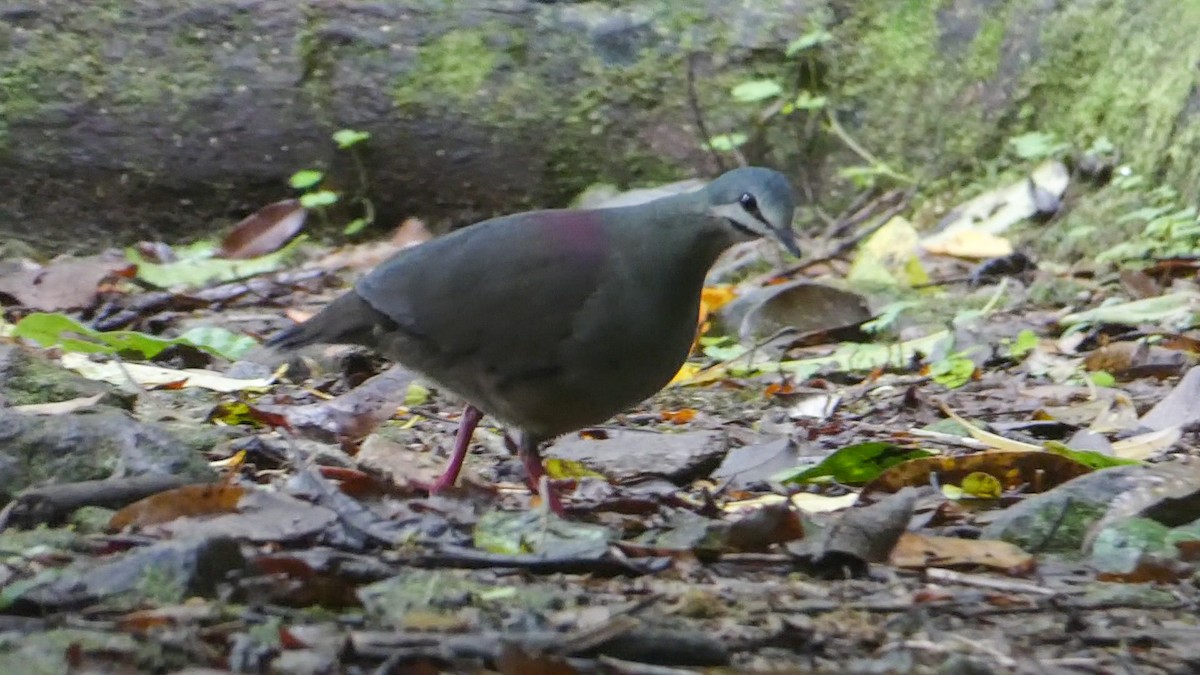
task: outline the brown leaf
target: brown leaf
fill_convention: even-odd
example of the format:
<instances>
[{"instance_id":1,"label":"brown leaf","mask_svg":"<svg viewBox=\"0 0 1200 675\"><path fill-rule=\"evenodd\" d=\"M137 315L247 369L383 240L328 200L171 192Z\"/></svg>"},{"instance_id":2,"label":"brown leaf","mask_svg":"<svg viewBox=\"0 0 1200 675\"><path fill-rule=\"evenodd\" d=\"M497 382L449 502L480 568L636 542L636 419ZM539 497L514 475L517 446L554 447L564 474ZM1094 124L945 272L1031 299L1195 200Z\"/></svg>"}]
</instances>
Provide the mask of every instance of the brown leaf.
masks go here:
<instances>
[{"instance_id":1,"label":"brown leaf","mask_svg":"<svg viewBox=\"0 0 1200 675\"><path fill-rule=\"evenodd\" d=\"M889 559L892 565L912 569L923 569L927 567L987 567L1015 576L1023 576L1032 572L1036 566L1035 558L1013 544L996 540L973 540L950 537L928 536L910 532L905 532L892 550Z\"/></svg>"},{"instance_id":2,"label":"brown leaf","mask_svg":"<svg viewBox=\"0 0 1200 675\"><path fill-rule=\"evenodd\" d=\"M148 497L119 510L110 520L109 529L118 530L134 525L141 527L167 522L181 517L231 513L236 512L240 501L246 492L243 488L221 484L197 484L184 486Z\"/></svg>"},{"instance_id":3,"label":"brown leaf","mask_svg":"<svg viewBox=\"0 0 1200 675\"><path fill-rule=\"evenodd\" d=\"M774 544L797 540L804 536L804 528L799 514L786 501L756 509L732 522L725 534L724 543L727 548L736 551L764 551Z\"/></svg>"},{"instance_id":4,"label":"brown leaf","mask_svg":"<svg viewBox=\"0 0 1200 675\"><path fill-rule=\"evenodd\" d=\"M242 220L226 235L216 255L221 258L234 259L248 259L266 255L279 249L294 237L301 229L305 221L307 212L295 198L269 204Z\"/></svg>"},{"instance_id":5,"label":"brown leaf","mask_svg":"<svg viewBox=\"0 0 1200 675\"><path fill-rule=\"evenodd\" d=\"M1190 364L1186 353L1172 350L1157 345L1152 346L1141 340L1109 343L1094 350L1085 357L1084 364L1088 371L1105 371L1122 380L1150 377L1164 378L1179 375L1182 370Z\"/></svg>"},{"instance_id":6,"label":"brown leaf","mask_svg":"<svg viewBox=\"0 0 1200 675\"><path fill-rule=\"evenodd\" d=\"M100 257L76 258L63 257L55 260L42 267L20 269L0 277L0 296L8 296L24 307L42 311L54 311L83 308L92 305L103 281L115 276L127 276L127 271L135 267L124 260L111 260Z\"/></svg>"},{"instance_id":7,"label":"brown leaf","mask_svg":"<svg viewBox=\"0 0 1200 675\"><path fill-rule=\"evenodd\" d=\"M329 509L281 493L224 485L207 484L188 486L153 496L131 505L117 513L109 523L113 529L137 524L145 532L162 536L226 537L257 542L286 542L309 537L337 522L337 515Z\"/></svg>"},{"instance_id":8,"label":"brown leaf","mask_svg":"<svg viewBox=\"0 0 1200 675\"><path fill-rule=\"evenodd\" d=\"M1007 491L1024 486L1030 492L1043 492L1070 479L1091 472L1090 468L1074 460L1054 453L1038 451L987 451L972 454L944 457L927 457L910 460L889 468L863 488L860 499L874 492L896 492L905 487L932 484L944 485L949 484L958 485L969 473L980 472L994 476Z\"/></svg>"}]
</instances>

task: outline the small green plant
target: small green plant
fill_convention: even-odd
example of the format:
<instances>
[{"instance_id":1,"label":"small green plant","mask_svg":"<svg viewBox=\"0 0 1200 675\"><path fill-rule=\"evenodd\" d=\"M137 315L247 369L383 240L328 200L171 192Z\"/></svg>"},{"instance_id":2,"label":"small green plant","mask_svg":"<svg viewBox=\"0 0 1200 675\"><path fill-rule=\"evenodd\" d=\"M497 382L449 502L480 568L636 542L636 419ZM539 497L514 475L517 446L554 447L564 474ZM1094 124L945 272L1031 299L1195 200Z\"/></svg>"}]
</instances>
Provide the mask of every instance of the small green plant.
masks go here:
<instances>
[{"instance_id":1,"label":"small green plant","mask_svg":"<svg viewBox=\"0 0 1200 675\"><path fill-rule=\"evenodd\" d=\"M1115 224L1126 229L1140 228L1140 234L1129 238L1099 254L1097 260L1103 262L1117 262L1134 260L1192 256L1200 250L1200 213L1195 206L1185 205L1177 191L1172 187L1164 185L1145 192L1145 199L1135 208L1116 219ZM1126 167L1121 167L1113 181L1113 188L1131 191L1144 189L1145 181L1141 176L1134 174Z\"/></svg>"},{"instance_id":2,"label":"small green plant","mask_svg":"<svg viewBox=\"0 0 1200 675\"><path fill-rule=\"evenodd\" d=\"M357 182L353 194L349 195L348 200L360 206L362 214L344 226L343 233L348 236L352 236L362 231L374 222L375 214L374 206L367 193L369 178L360 150L361 145L370 138L369 132L347 129L341 129L332 134L332 139L340 150L348 152L356 171ZM328 221L326 208L342 201L343 196L336 191L322 188L326 173L315 169L304 169L293 174L288 181L292 188L302 191L300 202L304 208L315 211L323 219Z\"/></svg>"},{"instance_id":3,"label":"small green plant","mask_svg":"<svg viewBox=\"0 0 1200 675\"><path fill-rule=\"evenodd\" d=\"M951 389L960 387L971 381L976 369L974 362L962 353L955 353L941 360L931 363L929 369L929 375L936 382Z\"/></svg>"},{"instance_id":4,"label":"small green plant","mask_svg":"<svg viewBox=\"0 0 1200 675\"><path fill-rule=\"evenodd\" d=\"M808 87L801 86L789 91L778 78L762 78L739 83L730 90L732 100L741 104L758 104L764 107L757 116L754 132L761 133L765 126L777 117L788 117L799 111L813 112L822 109L827 103L826 98ZM832 40L833 36L824 27L819 27L791 42L785 51L785 56L796 61L798 68L807 69L810 74L816 72L816 50ZM732 131L709 139L709 145L715 151L736 153L738 148L750 140L749 132ZM801 79L815 81L814 77Z\"/></svg>"},{"instance_id":5,"label":"small green plant","mask_svg":"<svg viewBox=\"0 0 1200 675\"><path fill-rule=\"evenodd\" d=\"M730 90L730 97L735 103L756 106L750 129L734 130L708 138L709 148L715 152L735 154L741 161L740 148L755 138L761 137L770 125L781 120L795 120L804 134L814 134L821 128L831 133L865 161L865 165L848 167L840 171L838 175L860 187L870 187L881 179L910 184L912 179L892 169L856 142L839 123L829 99L823 92L820 79L822 50L835 40L833 34L823 27L819 26L790 42L783 54L795 64L794 77L776 77L755 79L739 83ZM785 80L796 84L785 84Z\"/></svg>"},{"instance_id":6,"label":"small green plant","mask_svg":"<svg viewBox=\"0 0 1200 675\"><path fill-rule=\"evenodd\" d=\"M1007 345L1008 356L1015 360L1023 359L1037 348L1039 341L1038 337L1032 330L1024 329L1012 340L1005 340L1001 343Z\"/></svg>"},{"instance_id":7,"label":"small green plant","mask_svg":"<svg viewBox=\"0 0 1200 675\"><path fill-rule=\"evenodd\" d=\"M1010 148L1020 159L1029 161L1038 160L1061 155L1070 148L1069 144L1061 141L1053 134L1042 132L1030 132L1009 139L1008 144Z\"/></svg>"}]
</instances>

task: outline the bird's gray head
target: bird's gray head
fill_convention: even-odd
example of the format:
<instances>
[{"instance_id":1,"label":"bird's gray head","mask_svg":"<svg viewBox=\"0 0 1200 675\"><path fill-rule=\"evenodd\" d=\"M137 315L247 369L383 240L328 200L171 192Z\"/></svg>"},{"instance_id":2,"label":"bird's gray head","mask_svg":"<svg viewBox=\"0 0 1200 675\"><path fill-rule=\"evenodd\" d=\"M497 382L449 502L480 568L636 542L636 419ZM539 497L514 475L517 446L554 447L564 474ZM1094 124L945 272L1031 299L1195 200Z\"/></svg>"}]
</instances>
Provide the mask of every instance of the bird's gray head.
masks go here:
<instances>
[{"instance_id":1,"label":"bird's gray head","mask_svg":"<svg viewBox=\"0 0 1200 675\"><path fill-rule=\"evenodd\" d=\"M746 240L769 236L775 238L790 252L797 256L801 255L791 225L794 212L794 205L791 187L786 178L778 172L770 169L755 167L744 167L727 172L710 183L704 190L709 200L708 212L715 217L723 219L731 230L735 239Z\"/></svg>"}]
</instances>

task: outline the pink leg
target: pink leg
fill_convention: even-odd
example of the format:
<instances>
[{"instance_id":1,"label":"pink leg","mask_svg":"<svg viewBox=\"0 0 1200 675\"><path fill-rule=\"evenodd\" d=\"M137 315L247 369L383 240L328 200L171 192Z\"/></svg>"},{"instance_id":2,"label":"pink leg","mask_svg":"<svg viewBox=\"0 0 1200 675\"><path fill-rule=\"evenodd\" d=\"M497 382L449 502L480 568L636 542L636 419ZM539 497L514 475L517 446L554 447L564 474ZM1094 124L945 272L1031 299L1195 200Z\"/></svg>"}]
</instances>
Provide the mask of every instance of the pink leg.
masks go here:
<instances>
[{"instance_id":1,"label":"pink leg","mask_svg":"<svg viewBox=\"0 0 1200 675\"><path fill-rule=\"evenodd\" d=\"M430 494L435 494L454 485L459 475L465 459L473 433L481 420L483 414L480 410L469 404L465 408L460 420L460 425L456 437L451 457L446 469L440 478L429 487Z\"/></svg>"},{"instance_id":2,"label":"pink leg","mask_svg":"<svg viewBox=\"0 0 1200 675\"><path fill-rule=\"evenodd\" d=\"M534 493L538 493L541 479L545 474L539 452L539 441L525 433L520 433L518 440L518 455L528 474L531 488ZM548 508L559 516L564 516L564 509L560 496L551 484L547 494Z\"/></svg>"}]
</instances>

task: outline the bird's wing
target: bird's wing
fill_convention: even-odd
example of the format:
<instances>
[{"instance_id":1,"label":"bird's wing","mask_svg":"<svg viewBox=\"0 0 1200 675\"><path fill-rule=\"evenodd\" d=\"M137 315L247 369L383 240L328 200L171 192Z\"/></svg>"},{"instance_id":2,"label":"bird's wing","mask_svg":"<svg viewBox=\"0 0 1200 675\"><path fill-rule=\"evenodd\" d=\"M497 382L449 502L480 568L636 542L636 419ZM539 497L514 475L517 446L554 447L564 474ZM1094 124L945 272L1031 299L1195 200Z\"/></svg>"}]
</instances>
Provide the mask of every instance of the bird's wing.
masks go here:
<instances>
[{"instance_id":1,"label":"bird's wing","mask_svg":"<svg viewBox=\"0 0 1200 675\"><path fill-rule=\"evenodd\" d=\"M578 312L595 295L606 261L606 231L601 213L594 211L543 211L505 217L480 223L407 250L384 263L358 283L357 291L369 304L396 323L391 356L454 388L456 376L486 377L499 384L515 379L548 376L561 366L560 349L572 337Z\"/></svg>"}]
</instances>

